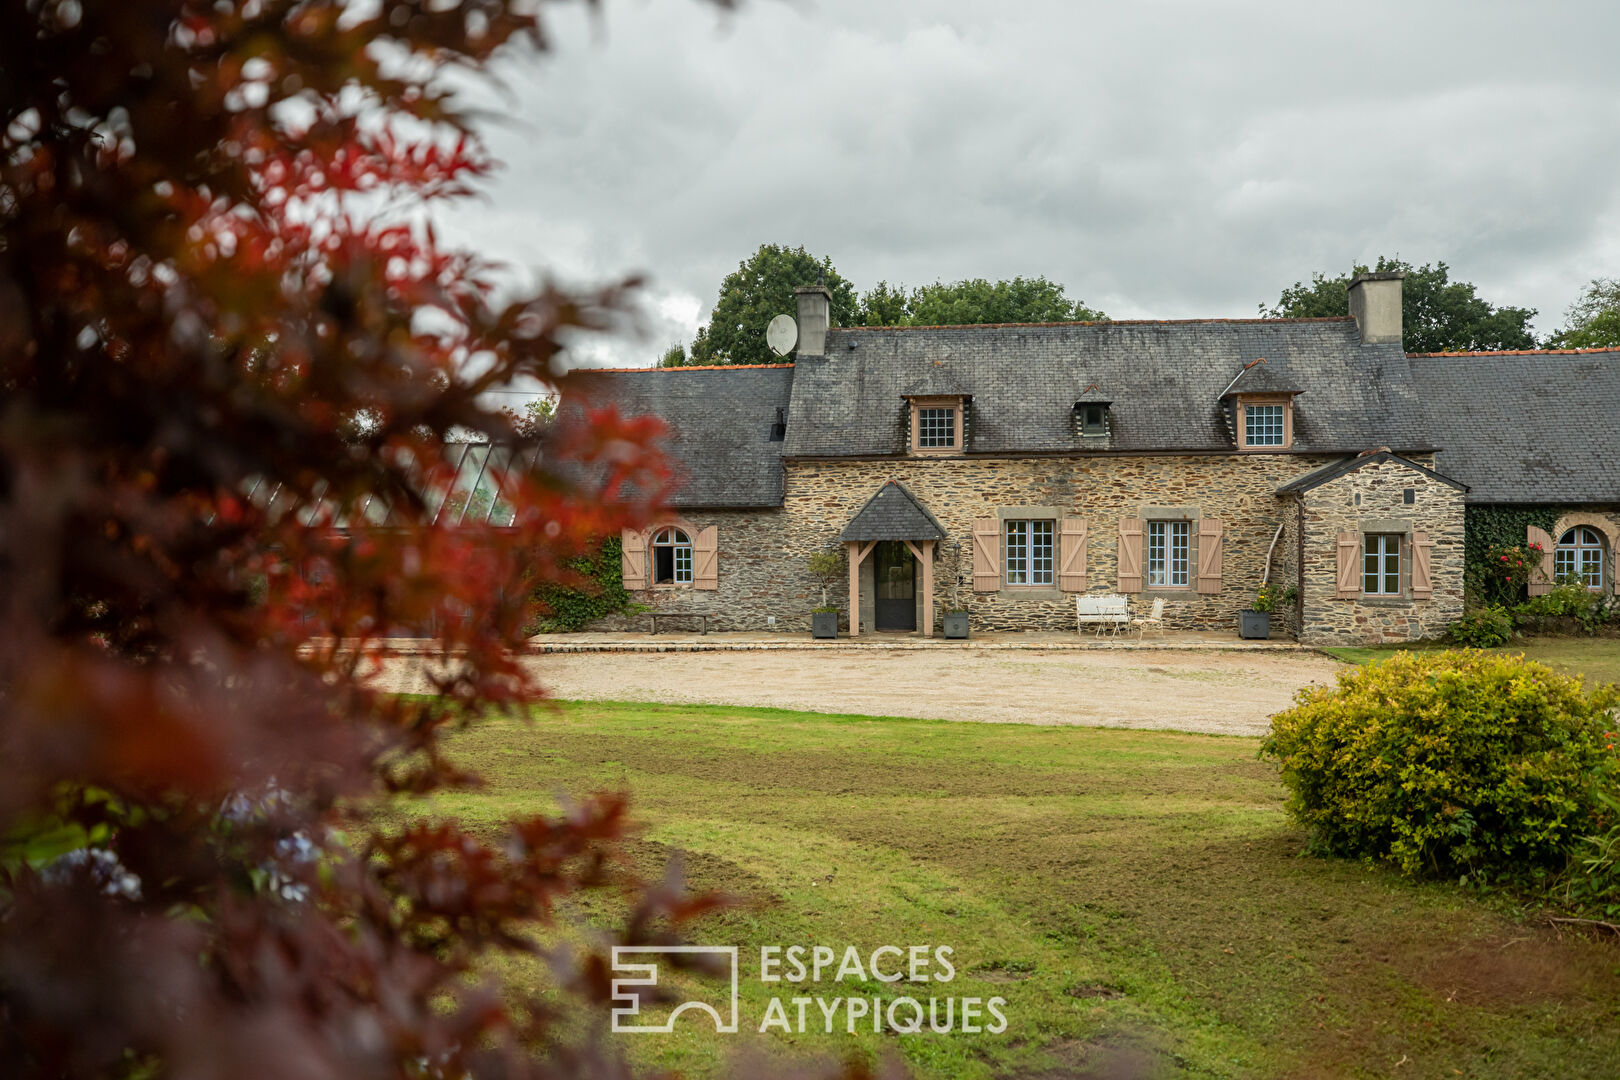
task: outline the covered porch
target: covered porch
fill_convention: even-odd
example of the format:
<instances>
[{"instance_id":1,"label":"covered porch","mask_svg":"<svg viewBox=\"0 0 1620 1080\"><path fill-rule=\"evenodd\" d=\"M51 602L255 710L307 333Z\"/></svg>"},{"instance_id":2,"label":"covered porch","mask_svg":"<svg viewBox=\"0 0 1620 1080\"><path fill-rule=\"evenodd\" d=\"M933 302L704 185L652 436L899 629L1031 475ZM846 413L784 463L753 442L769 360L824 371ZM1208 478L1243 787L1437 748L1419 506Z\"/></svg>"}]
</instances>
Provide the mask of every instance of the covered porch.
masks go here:
<instances>
[{"instance_id":1,"label":"covered porch","mask_svg":"<svg viewBox=\"0 0 1620 1080\"><path fill-rule=\"evenodd\" d=\"M923 637L933 637L934 615L934 567L939 543L946 538L946 531L916 497L898 481L888 481L862 508L838 537L848 552L850 613L849 636L859 637L863 625L876 632L895 633L920 632Z\"/></svg>"}]
</instances>

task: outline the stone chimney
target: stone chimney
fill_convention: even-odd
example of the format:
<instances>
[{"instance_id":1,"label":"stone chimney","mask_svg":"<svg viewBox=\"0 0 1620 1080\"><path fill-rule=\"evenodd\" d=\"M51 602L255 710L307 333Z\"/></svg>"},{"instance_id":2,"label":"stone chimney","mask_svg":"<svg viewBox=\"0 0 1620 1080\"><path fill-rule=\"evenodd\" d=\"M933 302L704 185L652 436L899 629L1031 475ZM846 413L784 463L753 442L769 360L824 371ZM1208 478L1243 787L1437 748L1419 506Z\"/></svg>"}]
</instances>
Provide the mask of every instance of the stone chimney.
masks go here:
<instances>
[{"instance_id":1,"label":"stone chimney","mask_svg":"<svg viewBox=\"0 0 1620 1080\"><path fill-rule=\"evenodd\" d=\"M819 280L816 285L796 287L798 336L796 356L821 356L825 354L825 339L829 328L831 292Z\"/></svg>"},{"instance_id":2,"label":"stone chimney","mask_svg":"<svg viewBox=\"0 0 1620 1080\"><path fill-rule=\"evenodd\" d=\"M1357 274L1349 284L1349 311L1355 320L1362 344L1403 343L1402 310L1402 281L1405 275L1401 270Z\"/></svg>"}]
</instances>

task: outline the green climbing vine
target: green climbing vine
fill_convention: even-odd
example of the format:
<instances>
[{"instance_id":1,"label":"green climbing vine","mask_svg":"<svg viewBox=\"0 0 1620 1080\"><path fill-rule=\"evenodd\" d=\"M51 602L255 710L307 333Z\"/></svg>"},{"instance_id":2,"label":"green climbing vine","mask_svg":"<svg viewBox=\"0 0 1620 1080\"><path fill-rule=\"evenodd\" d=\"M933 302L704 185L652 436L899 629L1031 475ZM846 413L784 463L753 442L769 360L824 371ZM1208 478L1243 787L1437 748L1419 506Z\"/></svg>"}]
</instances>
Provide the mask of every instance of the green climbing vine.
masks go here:
<instances>
[{"instance_id":1,"label":"green climbing vine","mask_svg":"<svg viewBox=\"0 0 1620 1080\"><path fill-rule=\"evenodd\" d=\"M1489 552L1494 548L1521 547L1526 543L1526 528L1533 525L1550 533L1554 529L1559 515L1557 509L1532 506L1468 506L1465 510L1465 585L1470 601L1478 603L1482 598L1482 583Z\"/></svg>"},{"instance_id":2,"label":"green climbing vine","mask_svg":"<svg viewBox=\"0 0 1620 1080\"><path fill-rule=\"evenodd\" d=\"M536 617L528 629L530 633L578 631L596 619L633 611L636 605L630 593L622 586L622 546L619 537L611 537L602 541L595 551L568 563L569 568L583 575L588 580L582 588L567 588L548 583L535 591L533 598L540 607Z\"/></svg>"}]
</instances>

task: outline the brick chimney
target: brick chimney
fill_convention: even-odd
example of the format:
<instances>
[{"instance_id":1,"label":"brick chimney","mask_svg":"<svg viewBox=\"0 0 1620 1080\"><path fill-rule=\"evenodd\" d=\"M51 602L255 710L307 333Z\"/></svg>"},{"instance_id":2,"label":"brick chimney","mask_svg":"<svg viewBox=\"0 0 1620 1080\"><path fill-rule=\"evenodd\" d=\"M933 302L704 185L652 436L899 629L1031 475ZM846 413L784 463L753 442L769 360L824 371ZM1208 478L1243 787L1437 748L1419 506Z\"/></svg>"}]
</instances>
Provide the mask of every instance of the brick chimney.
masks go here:
<instances>
[{"instance_id":1,"label":"brick chimney","mask_svg":"<svg viewBox=\"0 0 1620 1080\"><path fill-rule=\"evenodd\" d=\"M1349 312L1354 317L1362 344L1403 343L1402 313L1402 283L1405 273L1400 270L1357 274L1349 284Z\"/></svg>"},{"instance_id":2,"label":"brick chimney","mask_svg":"<svg viewBox=\"0 0 1620 1080\"><path fill-rule=\"evenodd\" d=\"M796 356L821 356L825 354L825 339L829 327L831 293L820 280L816 285L796 287L798 338Z\"/></svg>"}]
</instances>

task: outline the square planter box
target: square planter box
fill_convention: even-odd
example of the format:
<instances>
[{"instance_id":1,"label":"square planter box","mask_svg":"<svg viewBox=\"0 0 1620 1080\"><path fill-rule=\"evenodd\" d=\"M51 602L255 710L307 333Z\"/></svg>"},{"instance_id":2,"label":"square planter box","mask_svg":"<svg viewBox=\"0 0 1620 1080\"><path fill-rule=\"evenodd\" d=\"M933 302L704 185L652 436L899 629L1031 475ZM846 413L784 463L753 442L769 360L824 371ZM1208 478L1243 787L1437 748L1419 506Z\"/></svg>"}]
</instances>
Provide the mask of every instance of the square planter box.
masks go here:
<instances>
[{"instance_id":1,"label":"square planter box","mask_svg":"<svg viewBox=\"0 0 1620 1080\"><path fill-rule=\"evenodd\" d=\"M943 629L944 637L948 639L967 639L969 635L969 614L965 613L948 613L943 616Z\"/></svg>"},{"instance_id":2,"label":"square planter box","mask_svg":"<svg viewBox=\"0 0 1620 1080\"><path fill-rule=\"evenodd\" d=\"M1269 612L1261 612L1249 610L1240 611L1240 637L1244 639L1269 639Z\"/></svg>"},{"instance_id":3,"label":"square planter box","mask_svg":"<svg viewBox=\"0 0 1620 1080\"><path fill-rule=\"evenodd\" d=\"M839 612L812 612L812 636L816 639L836 639L838 635L838 628Z\"/></svg>"}]
</instances>

